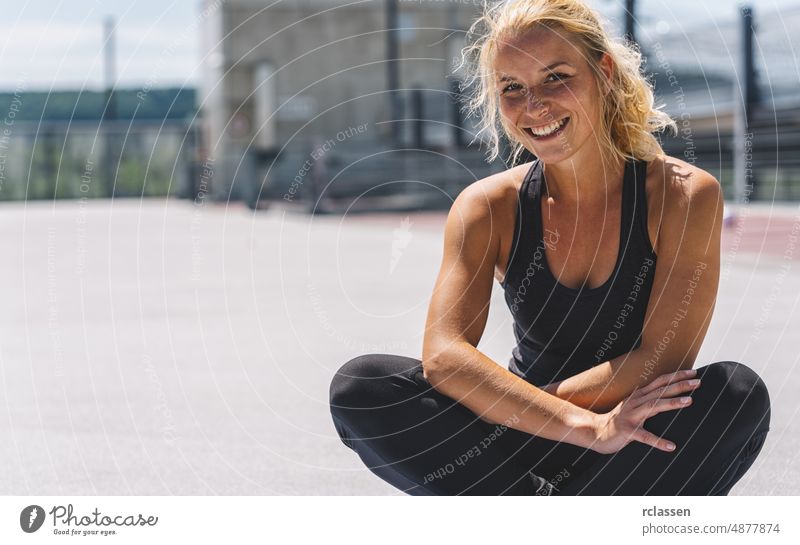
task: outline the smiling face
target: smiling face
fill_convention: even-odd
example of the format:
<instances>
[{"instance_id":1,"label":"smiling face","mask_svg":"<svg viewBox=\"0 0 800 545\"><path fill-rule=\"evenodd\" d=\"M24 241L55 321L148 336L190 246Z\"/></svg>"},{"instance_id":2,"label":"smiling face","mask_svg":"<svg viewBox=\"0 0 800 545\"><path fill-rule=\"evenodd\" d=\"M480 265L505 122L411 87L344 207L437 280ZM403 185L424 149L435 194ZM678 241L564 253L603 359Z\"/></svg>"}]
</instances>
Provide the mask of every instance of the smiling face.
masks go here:
<instances>
[{"instance_id":1,"label":"smiling face","mask_svg":"<svg viewBox=\"0 0 800 545\"><path fill-rule=\"evenodd\" d=\"M591 67L582 47L562 31L539 26L516 38L500 38L494 64L496 89L503 123L508 131L530 151L545 163L558 163L571 157L591 141L600 142L594 133L600 126L603 97ZM604 54L599 66L606 78L611 78L611 59Z\"/></svg>"}]
</instances>

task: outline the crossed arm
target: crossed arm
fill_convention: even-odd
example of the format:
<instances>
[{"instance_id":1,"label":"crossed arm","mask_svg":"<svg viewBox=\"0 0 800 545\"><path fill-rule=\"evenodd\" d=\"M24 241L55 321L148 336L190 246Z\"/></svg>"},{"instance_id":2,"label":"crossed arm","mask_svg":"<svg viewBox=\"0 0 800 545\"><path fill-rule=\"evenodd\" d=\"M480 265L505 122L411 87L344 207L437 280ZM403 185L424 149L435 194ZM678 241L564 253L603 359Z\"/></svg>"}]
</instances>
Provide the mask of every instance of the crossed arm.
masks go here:
<instances>
[{"instance_id":1,"label":"crossed arm","mask_svg":"<svg viewBox=\"0 0 800 545\"><path fill-rule=\"evenodd\" d=\"M719 182L709 175L698 178L686 189L676 187L668 189L658 241L658 254L655 277L645 317L641 345L632 351L602 363L569 378L541 387L548 393L594 412L607 412L638 388L650 382L660 375L693 367L712 317L718 289L723 205L722 191Z\"/></svg>"},{"instance_id":2,"label":"crossed arm","mask_svg":"<svg viewBox=\"0 0 800 545\"><path fill-rule=\"evenodd\" d=\"M422 366L425 379L439 392L457 401L486 422L506 425L529 434L586 447L595 446L597 414L545 392L510 372L477 349L486 324L499 248L496 214L500 213L491 204L500 200L490 180L469 185L455 200L446 221L442 263L428 310L423 343Z\"/></svg>"},{"instance_id":3,"label":"crossed arm","mask_svg":"<svg viewBox=\"0 0 800 545\"><path fill-rule=\"evenodd\" d=\"M488 423L502 423L523 432L592 449L602 453L615 452L633 440L669 451L669 442L643 429L642 423L653 414L681 407L677 395L694 387L672 371L693 366L709 324L717 294L722 208L723 203L719 183L708 175L688 186L676 185L672 196L665 200L668 211L659 231L657 265L639 348L558 383L539 388L510 372L476 349L487 320L494 268L499 254L499 245L492 219L497 196L489 197L492 185L473 184L456 199L447 220L442 264L428 311L422 357L423 374L433 388L465 406ZM618 403L629 397L633 403Z\"/></svg>"}]
</instances>

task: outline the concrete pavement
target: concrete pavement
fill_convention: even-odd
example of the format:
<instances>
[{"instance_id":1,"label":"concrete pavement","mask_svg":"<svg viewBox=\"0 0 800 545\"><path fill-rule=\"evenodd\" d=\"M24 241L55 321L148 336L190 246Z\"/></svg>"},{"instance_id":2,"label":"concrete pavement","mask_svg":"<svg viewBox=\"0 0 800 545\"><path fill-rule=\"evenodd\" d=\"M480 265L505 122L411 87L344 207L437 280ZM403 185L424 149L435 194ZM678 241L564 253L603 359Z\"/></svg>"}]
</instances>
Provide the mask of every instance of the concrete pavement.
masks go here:
<instances>
[{"instance_id":1,"label":"concrete pavement","mask_svg":"<svg viewBox=\"0 0 800 545\"><path fill-rule=\"evenodd\" d=\"M0 266L6 296L0 320L0 394L0 493L30 495L200 494L257 495L402 494L370 473L335 434L327 408L328 384L337 367L360 353L382 351L419 357L427 305L441 258L442 213L335 216L306 216L275 208L254 212L237 203L196 205L178 199L146 199L0 203L2 259ZM778 212L754 206L742 221L725 229L723 274L717 308L697 364L728 359L742 361L761 373L772 392L772 429L760 457L731 494L784 495L800 493L800 415L797 402L800 317L800 249L791 238L800 224L797 206L782 206ZM495 283L488 324L479 348L504 365L513 344L510 317L499 286Z\"/></svg>"}]
</instances>

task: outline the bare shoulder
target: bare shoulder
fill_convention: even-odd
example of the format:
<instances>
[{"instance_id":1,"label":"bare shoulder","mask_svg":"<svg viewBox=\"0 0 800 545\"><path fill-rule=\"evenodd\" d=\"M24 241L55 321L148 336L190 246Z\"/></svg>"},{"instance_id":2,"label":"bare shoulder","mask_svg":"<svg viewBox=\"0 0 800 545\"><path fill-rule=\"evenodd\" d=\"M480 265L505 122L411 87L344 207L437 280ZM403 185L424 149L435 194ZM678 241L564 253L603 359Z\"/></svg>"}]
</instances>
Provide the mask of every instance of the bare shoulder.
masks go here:
<instances>
[{"instance_id":1,"label":"bare shoulder","mask_svg":"<svg viewBox=\"0 0 800 545\"><path fill-rule=\"evenodd\" d=\"M451 214L457 209L456 215L463 221L467 222L471 221L480 223L480 227L492 240L492 246L496 248L495 277L499 283L505 275L505 269L510 253L518 205L518 196L522 182L532 163L529 162L491 175L471 183L457 197L451 209Z\"/></svg>"},{"instance_id":2,"label":"bare shoulder","mask_svg":"<svg viewBox=\"0 0 800 545\"><path fill-rule=\"evenodd\" d=\"M648 200L653 199L648 205L649 213L658 215L656 240L660 243L662 238L667 238L681 232L698 231L699 226L709 227L708 218L715 218L717 223L721 221L723 202L721 185L715 177L703 169L677 158L665 155L659 155L648 164L647 185Z\"/></svg>"},{"instance_id":3,"label":"bare shoulder","mask_svg":"<svg viewBox=\"0 0 800 545\"><path fill-rule=\"evenodd\" d=\"M674 204L683 209L693 201L697 204L703 204L704 196L709 193L715 193L722 189L716 178L706 171L696 166L677 158L665 155L659 155L648 164L648 186L652 185L653 189L662 188L662 195L665 205Z\"/></svg>"},{"instance_id":4,"label":"bare shoulder","mask_svg":"<svg viewBox=\"0 0 800 545\"><path fill-rule=\"evenodd\" d=\"M501 216L507 215L508 209L516 206L517 196L523 178L530 166L530 162L496 173L475 181L463 189L456 200L460 207L479 210Z\"/></svg>"}]
</instances>

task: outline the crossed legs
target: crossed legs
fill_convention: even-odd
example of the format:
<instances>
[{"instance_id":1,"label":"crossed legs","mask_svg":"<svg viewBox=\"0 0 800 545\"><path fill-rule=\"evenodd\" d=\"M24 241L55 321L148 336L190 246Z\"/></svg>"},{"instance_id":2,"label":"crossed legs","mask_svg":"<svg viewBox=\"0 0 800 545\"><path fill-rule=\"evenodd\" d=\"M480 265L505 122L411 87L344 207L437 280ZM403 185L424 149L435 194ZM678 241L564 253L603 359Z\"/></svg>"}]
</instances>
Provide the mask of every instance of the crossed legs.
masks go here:
<instances>
[{"instance_id":1,"label":"crossed legs","mask_svg":"<svg viewBox=\"0 0 800 545\"><path fill-rule=\"evenodd\" d=\"M570 444L534 436L512 428L513 423L489 424L458 402L434 390L424 378L420 360L392 354L365 354L348 361L337 372L330 385L330 408L334 425L344 444L355 451L372 473L410 495L725 495L751 466L764 443L769 428L770 404L767 388L761 378L745 364L725 360L697 368L702 385L692 393L693 403L687 407L656 414L645 422L645 428L678 444L675 452L664 452L635 441L614 454L602 454Z\"/></svg>"}]
</instances>

